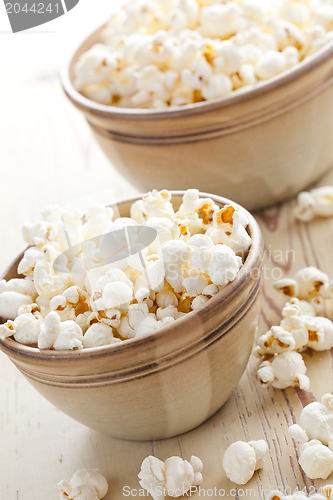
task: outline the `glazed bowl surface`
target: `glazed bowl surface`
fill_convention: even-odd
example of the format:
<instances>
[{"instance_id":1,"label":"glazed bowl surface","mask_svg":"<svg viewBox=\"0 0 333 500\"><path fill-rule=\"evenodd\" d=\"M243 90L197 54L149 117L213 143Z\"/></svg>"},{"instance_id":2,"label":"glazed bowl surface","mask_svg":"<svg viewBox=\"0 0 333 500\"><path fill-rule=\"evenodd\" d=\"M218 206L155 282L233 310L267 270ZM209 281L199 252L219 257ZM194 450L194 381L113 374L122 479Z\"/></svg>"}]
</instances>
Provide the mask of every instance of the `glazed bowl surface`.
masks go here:
<instances>
[{"instance_id":1,"label":"glazed bowl surface","mask_svg":"<svg viewBox=\"0 0 333 500\"><path fill-rule=\"evenodd\" d=\"M180 189L194 177L196 186L202 191L218 193L236 201L250 210L260 209L288 198L312 183L333 165L333 43L328 44L293 68L252 88L245 88L228 97L159 111L146 109L124 108L99 104L84 97L74 87L74 67L80 55L101 39L104 24L80 44L61 73L62 85L70 100L85 116L98 143L113 165L131 182L141 190L145 191L155 188Z\"/></svg>"},{"instance_id":2,"label":"glazed bowl surface","mask_svg":"<svg viewBox=\"0 0 333 500\"><path fill-rule=\"evenodd\" d=\"M90 348L75 352L65 351L41 350L23 345L10 338L0 339L0 348L39 392L59 409L78 421L98 431L115 437L132 440L162 439L180 434L193 429L214 414L228 399L244 372L252 348L260 311L260 296L262 241L260 230L254 218L246 211L249 221L248 231L252 239L250 250L235 280L227 285L203 306L157 331L142 338L128 340L111 346ZM0 277L8 279L17 276L16 269L23 254L19 254ZM127 216L131 205L138 197L117 204L120 216ZM201 197L209 196L220 206L231 203L227 199L200 192ZM180 205L183 192L172 192L172 197L175 207Z\"/></svg>"}]
</instances>

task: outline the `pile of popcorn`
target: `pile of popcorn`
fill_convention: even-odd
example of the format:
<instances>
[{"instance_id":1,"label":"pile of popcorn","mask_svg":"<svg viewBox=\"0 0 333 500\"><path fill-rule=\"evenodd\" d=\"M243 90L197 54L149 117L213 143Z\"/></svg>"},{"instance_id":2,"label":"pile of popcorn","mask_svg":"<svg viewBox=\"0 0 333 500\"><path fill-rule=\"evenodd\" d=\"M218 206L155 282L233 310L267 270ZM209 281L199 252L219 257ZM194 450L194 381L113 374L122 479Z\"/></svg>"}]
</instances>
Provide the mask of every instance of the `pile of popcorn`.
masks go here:
<instances>
[{"instance_id":1,"label":"pile of popcorn","mask_svg":"<svg viewBox=\"0 0 333 500\"><path fill-rule=\"evenodd\" d=\"M44 211L43 220L35 224L26 224L23 229L25 240L30 245L18 266L18 272L26 277L0 281L0 316L8 321L0 326L0 337L13 336L17 342L42 349L71 350L114 344L129 339L146 335L172 322L204 304L223 287L235 279L251 245L251 238L246 229L248 222L246 214L230 205L219 208L211 198L200 198L198 190L190 189L185 192L180 206L176 212L171 202L171 194L166 190L150 192L131 206L130 217L115 217L113 209L102 206L91 206L83 217L79 211L65 212L54 206Z\"/></svg>"},{"instance_id":2,"label":"pile of popcorn","mask_svg":"<svg viewBox=\"0 0 333 500\"><path fill-rule=\"evenodd\" d=\"M80 57L75 67L75 85L78 91L90 99L103 104L127 107L163 109L172 106L180 106L207 100L225 97L240 89L252 87L258 83L275 77L314 53L333 39L333 5L332 0L136 0L127 2L113 13L102 35L100 43L94 45Z\"/></svg>"},{"instance_id":3,"label":"pile of popcorn","mask_svg":"<svg viewBox=\"0 0 333 500\"><path fill-rule=\"evenodd\" d=\"M263 385L271 385L276 388L283 389L291 386L295 386L305 390L309 389L310 383L306 373L306 367L301 353L310 348L317 351L330 350L333 346L333 324L331 320L324 316L327 300L333 300L333 283L326 274L314 267L307 267L298 271L293 278L285 278L275 283L275 288L287 296L288 300L282 310L282 318L280 325L271 327L269 331L264 334L259 338L255 353L262 361L258 370L258 378Z\"/></svg>"}]
</instances>

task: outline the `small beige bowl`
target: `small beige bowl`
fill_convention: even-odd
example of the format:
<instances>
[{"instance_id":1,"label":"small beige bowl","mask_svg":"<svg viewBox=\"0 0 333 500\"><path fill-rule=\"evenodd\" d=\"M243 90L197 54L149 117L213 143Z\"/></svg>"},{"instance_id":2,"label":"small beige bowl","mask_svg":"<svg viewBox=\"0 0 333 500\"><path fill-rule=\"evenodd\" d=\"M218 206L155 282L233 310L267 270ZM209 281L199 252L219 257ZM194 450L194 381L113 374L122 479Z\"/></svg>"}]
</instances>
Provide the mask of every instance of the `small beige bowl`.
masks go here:
<instances>
[{"instance_id":1,"label":"small beige bowl","mask_svg":"<svg viewBox=\"0 0 333 500\"><path fill-rule=\"evenodd\" d=\"M62 83L65 91L72 102L85 116L99 144L112 163L135 185L145 191L155 188L179 189L194 182L201 191L220 193L236 201L250 210L262 208L290 197L313 182L333 164L333 43L328 44L317 53L284 73L251 89L245 89L229 97L161 111L119 108L96 103L82 96L73 86L74 75L73 68L80 55L100 39L104 25L87 38L77 49L62 73Z\"/></svg>"},{"instance_id":2,"label":"small beige bowl","mask_svg":"<svg viewBox=\"0 0 333 500\"><path fill-rule=\"evenodd\" d=\"M253 217L246 212L249 219L249 233L252 238L252 244L248 255L236 279L199 309L178 320L173 324L143 338L125 341L120 344L74 352L49 350L45 351L22 345L10 338L0 340L0 348L40 393L58 408L80 422L103 433L130 440L143 440L167 438L193 429L215 413L227 400L244 372L252 347L260 310L260 292L262 241L259 227ZM7 279L15 277L20 254L1 277ZM127 216L134 198L117 205L121 216ZM218 205L230 204L229 200L201 193L203 197L210 196ZM175 206L180 204L183 192L173 192Z\"/></svg>"}]
</instances>

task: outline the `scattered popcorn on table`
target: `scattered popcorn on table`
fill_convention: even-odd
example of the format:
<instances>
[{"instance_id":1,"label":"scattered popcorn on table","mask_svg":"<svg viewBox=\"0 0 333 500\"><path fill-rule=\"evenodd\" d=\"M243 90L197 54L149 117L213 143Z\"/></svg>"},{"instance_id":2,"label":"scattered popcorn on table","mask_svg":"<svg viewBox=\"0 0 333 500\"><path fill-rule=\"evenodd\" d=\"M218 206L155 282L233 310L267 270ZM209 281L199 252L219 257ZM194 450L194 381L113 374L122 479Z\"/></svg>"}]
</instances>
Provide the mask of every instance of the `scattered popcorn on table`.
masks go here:
<instances>
[{"instance_id":1,"label":"scattered popcorn on table","mask_svg":"<svg viewBox=\"0 0 333 500\"><path fill-rule=\"evenodd\" d=\"M78 211L66 212L57 207L44 210L44 220L35 224L25 224L23 233L29 245L17 269L26 277L0 281L0 316L8 321L0 325L0 337L13 337L17 342L42 349L75 350L116 344L125 340L146 335L173 322L192 310L196 310L236 277L251 246L251 238L246 230L248 223L246 215L230 205L221 208L208 198L199 198L199 190L189 189L184 194L182 202L176 213L171 202L171 194L166 190L149 192L131 206L130 217L115 218L112 208L91 206L84 216Z\"/></svg>"},{"instance_id":2,"label":"scattered popcorn on table","mask_svg":"<svg viewBox=\"0 0 333 500\"><path fill-rule=\"evenodd\" d=\"M263 467L263 459L268 450L268 446L265 440L260 440L247 442L239 441L235 442L228 447L224 454L223 461L223 467L228 478L233 482L240 485L246 484L252 477L255 471Z\"/></svg>"},{"instance_id":3,"label":"scattered popcorn on table","mask_svg":"<svg viewBox=\"0 0 333 500\"><path fill-rule=\"evenodd\" d=\"M300 220L306 222L313 220L316 217L333 217L333 186L324 186L312 190L308 192L299 192L297 199L297 204L294 211L295 217Z\"/></svg>"},{"instance_id":4,"label":"scattered popcorn on table","mask_svg":"<svg viewBox=\"0 0 333 500\"><path fill-rule=\"evenodd\" d=\"M101 500L106 496L108 489L108 484L104 476L100 473L99 469L81 469L76 471L69 482L64 480L58 483L58 487L60 491L59 500Z\"/></svg>"},{"instance_id":5,"label":"scattered popcorn on table","mask_svg":"<svg viewBox=\"0 0 333 500\"><path fill-rule=\"evenodd\" d=\"M332 284L327 274L314 267L306 267L296 272L293 278L283 278L274 284L275 289L284 294L288 299L282 310L282 319L279 325L272 326L269 331L259 337L254 352L262 361L258 370L258 378L263 385L271 385L277 388L286 388L290 386L297 386L305 390L309 390L309 380L306 374L306 367L300 353L309 348L318 351L330 350L333 346L333 322L324 316L327 300L333 300Z\"/></svg>"},{"instance_id":6,"label":"scattered popcorn on table","mask_svg":"<svg viewBox=\"0 0 333 500\"><path fill-rule=\"evenodd\" d=\"M160 0L137 0L123 4L113 13L101 36L101 41L82 54L75 66L75 87L86 97L100 103L113 106L163 109L172 106L179 106L227 96L242 89L277 76L317 51L327 43L333 40L333 9L330 0L301 0L296 3L283 0L256 2L245 0L208 0L171 0L167 2Z\"/></svg>"},{"instance_id":7,"label":"scattered popcorn on table","mask_svg":"<svg viewBox=\"0 0 333 500\"><path fill-rule=\"evenodd\" d=\"M327 394L322 397L322 403L318 402L311 403L303 409L300 418L300 425L295 424L289 427L289 432L294 439L299 445L299 462L306 475L311 479L327 479L329 475L333 472L333 394Z\"/></svg>"},{"instance_id":8,"label":"scattered popcorn on table","mask_svg":"<svg viewBox=\"0 0 333 500\"><path fill-rule=\"evenodd\" d=\"M140 485L152 496L154 500L163 500L167 495L175 498L184 496L190 490L192 486L199 486L202 482L202 474L203 466L202 462L198 457L192 456L190 462L174 455L163 462L154 456L147 456L142 463L141 469L138 475Z\"/></svg>"}]
</instances>

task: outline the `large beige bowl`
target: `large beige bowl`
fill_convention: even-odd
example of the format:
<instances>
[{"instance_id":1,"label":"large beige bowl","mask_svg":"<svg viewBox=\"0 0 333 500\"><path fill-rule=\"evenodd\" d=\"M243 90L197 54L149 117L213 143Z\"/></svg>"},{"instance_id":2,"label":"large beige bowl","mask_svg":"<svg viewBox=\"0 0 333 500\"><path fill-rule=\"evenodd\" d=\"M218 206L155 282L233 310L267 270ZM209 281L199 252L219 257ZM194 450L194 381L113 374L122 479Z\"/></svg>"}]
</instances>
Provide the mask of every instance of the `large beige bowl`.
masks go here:
<instances>
[{"instance_id":1,"label":"large beige bowl","mask_svg":"<svg viewBox=\"0 0 333 500\"><path fill-rule=\"evenodd\" d=\"M62 81L65 91L72 102L85 116L99 144L112 163L134 184L145 191L154 188L179 189L185 185L194 184L203 191L222 194L240 203L250 210L261 208L283 200L309 185L325 172L333 163L333 43L329 44L317 53L283 74L248 90L244 90L227 98L159 111L117 108L96 103L86 98L76 91L73 85L73 68L79 56L100 39L103 26L84 41L75 52L62 73Z\"/></svg>"},{"instance_id":2,"label":"large beige bowl","mask_svg":"<svg viewBox=\"0 0 333 500\"><path fill-rule=\"evenodd\" d=\"M127 439L142 440L165 438L191 430L216 412L227 400L244 372L252 347L260 309L260 290L262 239L259 227L251 215L247 214L250 220L249 227L252 243L248 256L236 279L198 310L191 313L155 333L140 339L132 339L116 345L73 352L47 350L43 351L20 344L9 338L0 340L0 347L40 393L57 407L75 419L92 428L113 436ZM10 278L15 277L20 255L1 277ZM118 204L120 215L128 215L132 200ZM215 202L222 206L230 201L213 195ZM179 205L182 193L173 194L173 199Z\"/></svg>"}]
</instances>

